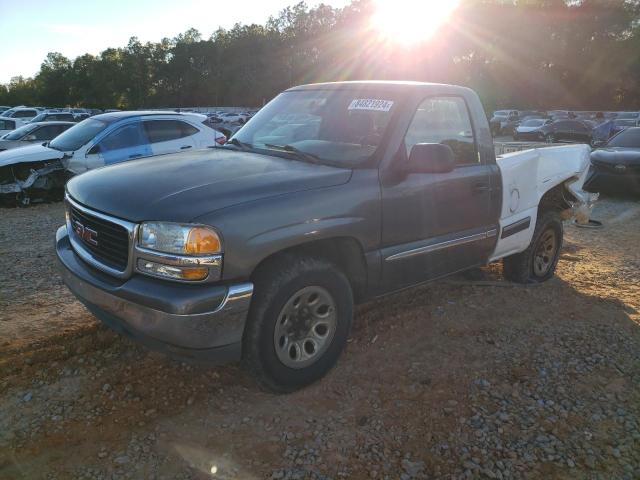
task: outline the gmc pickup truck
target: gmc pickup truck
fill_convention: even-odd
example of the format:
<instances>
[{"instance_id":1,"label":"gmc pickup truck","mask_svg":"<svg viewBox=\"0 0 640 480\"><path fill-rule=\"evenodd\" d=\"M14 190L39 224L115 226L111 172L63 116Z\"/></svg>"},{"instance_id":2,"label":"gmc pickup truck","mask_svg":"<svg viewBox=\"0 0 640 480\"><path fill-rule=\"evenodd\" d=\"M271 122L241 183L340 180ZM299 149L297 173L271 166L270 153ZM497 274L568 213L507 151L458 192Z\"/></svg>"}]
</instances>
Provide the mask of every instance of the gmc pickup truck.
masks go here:
<instances>
[{"instance_id":1,"label":"gmc pickup truck","mask_svg":"<svg viewBox=\"0 0 640 480\"><path fill-rule=\"evenodd\" d=\"M563 221L587 210L594 197L581 189L589 163L589 148L584 145L552 147L509 154L496 160L489 126L476 93L458 86L405 82L342 82L299 86L279 94L239 131L225 147L163 156L96 169L71 179L66 186L66 224L57 231L56 246L63 281L88 309L110 327L164 353L215 363L241 360L264 387L277 392L289 392L319 379L335 364L347 341L356 303L502 259L506 279L516 282L542 282L553 276L563 241Z\"/></svg>"}]
</instances>

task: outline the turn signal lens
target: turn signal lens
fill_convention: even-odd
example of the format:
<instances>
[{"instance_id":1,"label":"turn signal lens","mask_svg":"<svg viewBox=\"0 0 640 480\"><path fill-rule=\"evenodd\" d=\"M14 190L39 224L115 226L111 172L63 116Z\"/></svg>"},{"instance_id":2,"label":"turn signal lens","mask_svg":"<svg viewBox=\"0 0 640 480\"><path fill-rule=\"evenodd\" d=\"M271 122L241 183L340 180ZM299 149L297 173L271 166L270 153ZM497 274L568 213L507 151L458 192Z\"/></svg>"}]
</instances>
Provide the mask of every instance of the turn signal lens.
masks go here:
<instances>
[{"instance_id":1,"label":"turn signal lens","mask_svg":"<svg viewBox=\"0 0 640 480\"><path fill-rule=\"evenodd\" d=\"M210 229L202 227L194 227L189 232L184 247L184 253L190 255L200 255L217 253L221 251L221 245L219 237L216 232Z\"/></svg>"},{"instance_id":2,"label":"turn signal lens","mask_svg":"<svg viewBox=\"0 0 640 480\"><path fill-rule=\"evenodd\" d=\"M180 280L186 280L193 281L204 280L208 275L208 269L205 267L198 267L194 268L190 267L178 267L166 265L142 259L138 259L138 271L154 276Z\"/></svg>"}]
</instances>

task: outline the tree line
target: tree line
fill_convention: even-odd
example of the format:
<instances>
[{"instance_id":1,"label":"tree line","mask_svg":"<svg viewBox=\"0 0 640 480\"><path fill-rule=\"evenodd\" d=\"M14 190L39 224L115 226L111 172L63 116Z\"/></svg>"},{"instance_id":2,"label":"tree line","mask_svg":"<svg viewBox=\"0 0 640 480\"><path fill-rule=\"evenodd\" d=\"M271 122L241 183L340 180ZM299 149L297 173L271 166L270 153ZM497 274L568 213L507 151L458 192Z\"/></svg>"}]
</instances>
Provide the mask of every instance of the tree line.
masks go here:
<instances>
[{"instance_id":1,"label":"tree line","mask_svg":"<svg viewBox=\"0 0 640 480\"><path fill-rule=\"evenodd\" d=\"M640 109L640 0L463 0L450 19L431 39L409 46L394 44L370 27L375 6L371 0L355 0L343 9L322 5L311 8L302 2L281 11L262 25L236 24L232 29L219 29L206 39L194 28L172 39L143 43L133 36L125 47L107 49L97 55L86 54L70 60L60 53L49 53L34 78L14 77L9 84L0 85L0 104L129 109L220 105L259 106L290 86L312 82L367 79L414 80L457 84L471 87L479 93L486 107L593 109Z\"/></svg>"}]
</instances>

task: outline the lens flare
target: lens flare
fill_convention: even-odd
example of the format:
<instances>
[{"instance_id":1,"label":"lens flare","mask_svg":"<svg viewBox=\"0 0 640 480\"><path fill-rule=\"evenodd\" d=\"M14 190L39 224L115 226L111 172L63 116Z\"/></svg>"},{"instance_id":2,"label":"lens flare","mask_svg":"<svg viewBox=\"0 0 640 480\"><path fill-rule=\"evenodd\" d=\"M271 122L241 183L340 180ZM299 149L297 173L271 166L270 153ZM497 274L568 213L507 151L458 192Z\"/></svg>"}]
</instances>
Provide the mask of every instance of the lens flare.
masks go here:
<instances>
[{"instance_id":1,"label":"lens flare","mask_svg":"<svg viewBox=\"0 0 640 480\"><path fill-rule=\"evenodd\" d=\"M375 0L375 12L371 20L373 28L379 32L382 37L389 41L406 45L411 45L429 40L448 19L459 4L459 0Z\"/></svg>"}]
</instances>

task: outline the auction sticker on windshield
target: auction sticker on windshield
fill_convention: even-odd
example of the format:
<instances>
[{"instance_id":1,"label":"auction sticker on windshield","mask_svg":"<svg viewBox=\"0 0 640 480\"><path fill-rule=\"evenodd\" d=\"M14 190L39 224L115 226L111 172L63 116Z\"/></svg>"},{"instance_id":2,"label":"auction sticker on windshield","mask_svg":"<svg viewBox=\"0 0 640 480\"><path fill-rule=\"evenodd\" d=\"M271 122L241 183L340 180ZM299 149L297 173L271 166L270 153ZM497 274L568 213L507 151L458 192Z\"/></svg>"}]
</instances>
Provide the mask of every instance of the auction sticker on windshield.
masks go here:
<instances>
[{"instance_id":1,"label":"auction sticker on windshield","mask_svg":"<svg viewBox=\"0 0 640 480\"><path fill-rule=\"evenodd\" d=\"M391 107L393 106L394 102L389 100L375 99L353 99L349 106L347 110L362 110L377 111L386 112L390 111Z\"/></svg>"}]
</instances>

